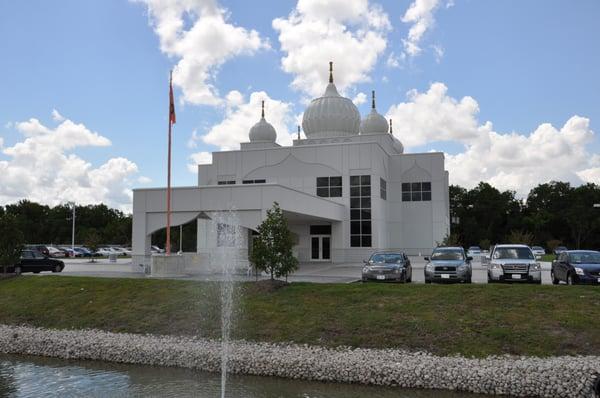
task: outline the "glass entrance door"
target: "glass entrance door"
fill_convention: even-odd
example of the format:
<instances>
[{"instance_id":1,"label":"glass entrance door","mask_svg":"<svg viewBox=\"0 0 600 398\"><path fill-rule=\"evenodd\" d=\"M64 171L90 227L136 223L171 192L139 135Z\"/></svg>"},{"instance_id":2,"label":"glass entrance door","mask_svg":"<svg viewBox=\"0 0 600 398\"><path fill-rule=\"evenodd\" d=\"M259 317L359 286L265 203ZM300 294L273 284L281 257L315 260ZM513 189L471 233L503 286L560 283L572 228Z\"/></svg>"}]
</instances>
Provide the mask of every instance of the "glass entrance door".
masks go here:
<instances>
[{"instance_id":1,"label":"glass entrance door","mask_svg":"<svg viewBox=\"0 0 600 398\"><path fill-rule=\"evenodd\" d=\"M331 236L311 236L311 260L316 261L329 261L331 257Z\"/></svg>"}]
</instances>

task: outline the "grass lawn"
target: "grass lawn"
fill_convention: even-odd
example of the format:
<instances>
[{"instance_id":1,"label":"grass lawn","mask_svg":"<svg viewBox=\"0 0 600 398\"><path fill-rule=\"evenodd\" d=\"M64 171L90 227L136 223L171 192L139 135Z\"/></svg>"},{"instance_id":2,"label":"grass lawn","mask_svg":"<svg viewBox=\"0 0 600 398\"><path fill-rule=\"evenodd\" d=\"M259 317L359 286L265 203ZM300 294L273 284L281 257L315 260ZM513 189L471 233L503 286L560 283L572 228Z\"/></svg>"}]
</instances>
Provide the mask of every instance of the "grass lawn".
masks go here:
<instances>
[{"instance_id":1,"label":"grass lawn","mask_svg":"<svg viewBox=\"0 0 600 398\"><path fill-rule=\"evenodd\" d=\"M505 353L531 355L595 354L600 351L600 288L592 286L470 285L311 284L298 282L271 292L252 283L243 283L238 291L240 302L233 336L250 340L278 342L285 341L332 346L343 345L384 348L389 347L428 351L440 354L460 353L471 357ZM0 281L0 324L24 324L54 328L95 328L120 332L195 335L218 338L220 331L219 284L185 281L46 276L42 277L24 276Z\"/></svg>"}]
</instances>

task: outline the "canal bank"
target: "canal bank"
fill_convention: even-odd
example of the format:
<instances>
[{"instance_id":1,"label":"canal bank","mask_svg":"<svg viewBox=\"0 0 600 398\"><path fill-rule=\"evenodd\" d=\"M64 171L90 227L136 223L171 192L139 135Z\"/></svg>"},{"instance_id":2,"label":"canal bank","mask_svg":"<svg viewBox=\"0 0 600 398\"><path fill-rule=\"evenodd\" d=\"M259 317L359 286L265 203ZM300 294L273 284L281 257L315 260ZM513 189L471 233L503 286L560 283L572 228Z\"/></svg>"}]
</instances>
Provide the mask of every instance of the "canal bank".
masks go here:
<instances>
[{"instance_id":1,"label":"canal bank","mask_svg":"<svg viewBox=\"0 0 600 398\"><path fill-rule=\"evenodd\" d=\"M229 373L262 376L273 376L285 378L382 386L463 391L486 394L502 394L514 396L561 397L592 397L594 385L600 373L600 356L567 356L543 358L503 356L472 359L459 356L438 356L427 353L388 349L332 348L305 345L256 343L236 341L230 345ZM220 372L222 344L216 340L183 337L142 335L89 330L56 330L19 326L0 325L0 353L35 355L65 359L92 360L143 365L186 368L210 372Z\"/></svg>"}]
</instances>

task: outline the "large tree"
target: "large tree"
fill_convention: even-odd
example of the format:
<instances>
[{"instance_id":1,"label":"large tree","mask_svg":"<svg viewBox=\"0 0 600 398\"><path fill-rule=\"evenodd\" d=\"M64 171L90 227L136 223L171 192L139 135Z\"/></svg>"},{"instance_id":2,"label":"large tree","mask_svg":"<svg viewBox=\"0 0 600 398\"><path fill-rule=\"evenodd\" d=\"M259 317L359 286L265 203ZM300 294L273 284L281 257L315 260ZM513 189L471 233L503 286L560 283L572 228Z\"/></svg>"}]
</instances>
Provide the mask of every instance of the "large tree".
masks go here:
<instances>
[{"instance_id":1,"label":"large tree","mask_svg":"<svg viewBox=\"0 0 600 398\"><path fill-rule=\"evenodd\" d=\"M297 260L292 254L293 239L292 235L288 228L287 224L282 211L277 202L274 202L273 207L267 211L267 217L258 227L258 231L259 235L254 238L253 245L253 249L250 258L257 270L268 272L272 280L276 277L287 276L297 269Z\"/></svg>"}]
</instances>

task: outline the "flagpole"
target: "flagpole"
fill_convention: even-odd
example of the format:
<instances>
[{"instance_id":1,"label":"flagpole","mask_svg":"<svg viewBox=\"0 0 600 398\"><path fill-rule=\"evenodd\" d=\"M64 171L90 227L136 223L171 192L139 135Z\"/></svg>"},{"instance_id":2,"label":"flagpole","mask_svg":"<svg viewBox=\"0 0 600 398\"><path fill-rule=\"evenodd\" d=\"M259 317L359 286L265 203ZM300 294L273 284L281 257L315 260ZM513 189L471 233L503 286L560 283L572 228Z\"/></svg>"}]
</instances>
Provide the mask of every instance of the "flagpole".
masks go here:
<instances>
[{"instance_id":1,"label":"flagpole","mask_svg":"<svg viewBox=\"0 0 600 398\"><path fill-rule=\"evenodd\" d=\"M172 98L172 71L170 72L169 101L169 106L168 129L168 154L167 197L167 214L166 237L166 243L165 248L167 257L171 252L170 226L171 228L171 152L172 140L171 136L172 126L172 105L173 107Z\"/></svg>"}]
</instances>

